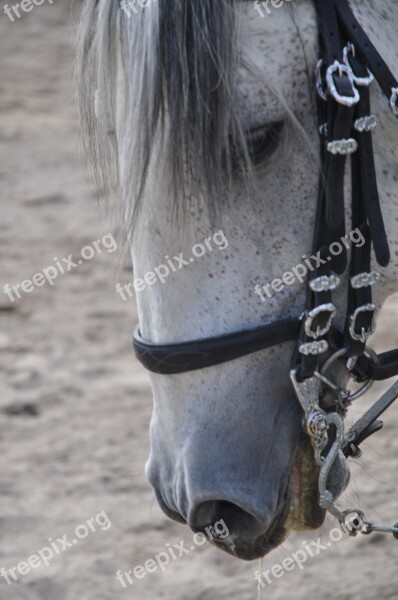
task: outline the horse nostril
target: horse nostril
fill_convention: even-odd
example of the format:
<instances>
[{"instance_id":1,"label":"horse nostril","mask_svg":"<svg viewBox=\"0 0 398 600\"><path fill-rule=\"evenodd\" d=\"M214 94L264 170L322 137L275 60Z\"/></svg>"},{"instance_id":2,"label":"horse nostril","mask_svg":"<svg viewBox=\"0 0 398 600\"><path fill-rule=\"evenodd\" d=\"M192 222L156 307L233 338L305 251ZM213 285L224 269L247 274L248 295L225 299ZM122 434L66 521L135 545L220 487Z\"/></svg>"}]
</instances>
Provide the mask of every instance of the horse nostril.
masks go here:
<instances>
[{"instance_id":1,"label":"horse nostril","mask_svg":"<svg viewBox=\"0 0 398 600\"><path fill-rule=\"evenodd\" d=\"M196 532L202 532L215 539L218 537L226 537L225 532L234 537L256 537L267 528L256 517L246 510L231 502L219 500L205 502L199 505L193 513L189 523L192 530Z\"/></svg>"}]
</instances>

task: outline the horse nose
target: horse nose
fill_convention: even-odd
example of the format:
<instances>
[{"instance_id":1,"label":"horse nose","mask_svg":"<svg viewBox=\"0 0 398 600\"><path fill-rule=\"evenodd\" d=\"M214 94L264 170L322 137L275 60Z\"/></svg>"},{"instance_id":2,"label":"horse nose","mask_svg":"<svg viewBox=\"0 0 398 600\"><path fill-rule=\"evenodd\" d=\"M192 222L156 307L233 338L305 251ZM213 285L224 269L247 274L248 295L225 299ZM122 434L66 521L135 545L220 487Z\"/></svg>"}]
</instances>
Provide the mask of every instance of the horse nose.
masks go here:
<instances>
[{"instance_id":1,"label":"horse nose","mask_svg":"<svg viewBox=\"0 0 398 600\"><path fill-rule=\"evenodd\" d=\"M266 531L268 527L268 523L262 518L254 514L250 507L243 507L231 502L223 500L214 500L204 502L198 505L196 509L192 511L188 523L192 530L196 532L202 532L215 539L219 538L221 540L227 537L236 538L249 538L256 537Z\"/></svg>"}]
</instances>

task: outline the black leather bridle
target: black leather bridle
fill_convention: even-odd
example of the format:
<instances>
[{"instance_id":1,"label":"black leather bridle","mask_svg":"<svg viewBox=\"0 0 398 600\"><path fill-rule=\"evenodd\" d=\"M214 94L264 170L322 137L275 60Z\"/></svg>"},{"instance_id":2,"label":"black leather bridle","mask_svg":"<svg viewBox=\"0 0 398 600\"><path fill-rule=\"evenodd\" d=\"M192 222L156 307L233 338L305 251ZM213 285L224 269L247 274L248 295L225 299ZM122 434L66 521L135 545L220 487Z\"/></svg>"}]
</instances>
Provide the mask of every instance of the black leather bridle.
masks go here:
<instances>
[{"instance_id":1,"label":"black leather bridle","mask_svg":"<svg viewBox=\"0 0 398 600\"><path fill-rule=\"evenodd\" d=\"M367 389L372 381L385 379L398 375L398 349L377 355L366 347L368 338L374 331L377 307L372 300L372 287L378 282L379 274L371 269L371 251L373 247L377 263L384 267L389 264L390 254L378 194L372 139L372 130L378 126L377 117L371 114L369 86L374 78L388 99L392 111L398 118L398 82L354 16L347 0L315 0L318 18L321 56L317 66L317 99L322 168L320 178L312 249L323 261L309 274L304 314L296 319L287 319L249 329L215 337L174 344L152 344L142 339L138 326L134 332L133 344L138 359L150 371L162 374L177 374L220 364L284 342L298 340L294 353L291 375L294 388L305 415L304 428L312 439L317 463L321 468L320 479L324 478L320 503L342 521L350 511L339 512L326 487L327 474L339 450L347 457L359 455L358 444L383 426L378 416L398 397L398 382L360 419L326 457L322 454L327 442L327 431L332 422L338 432L342 425L335 420L345 415L348 406L354 397L328 380L325 367L335 360L343 360L350 375L356 382L364 383L363 389ZM337 310L332 301L332 293L340 283L339 277L347 268L347 253L345 248L338 256L328 257L328 249L331 243L345 235L345 213L344 180L348 153L351 157L352 203L352 230L359 230L366 242L360 247L353 245L350 258L347 309L344 331L339 331L332 324ZM320 385L332 388L337 399L333 408L318 405L321 396ZM383 529L366 522L367 530L389 530L397 537L398 526Z\"/></svg>"}]
</instances>

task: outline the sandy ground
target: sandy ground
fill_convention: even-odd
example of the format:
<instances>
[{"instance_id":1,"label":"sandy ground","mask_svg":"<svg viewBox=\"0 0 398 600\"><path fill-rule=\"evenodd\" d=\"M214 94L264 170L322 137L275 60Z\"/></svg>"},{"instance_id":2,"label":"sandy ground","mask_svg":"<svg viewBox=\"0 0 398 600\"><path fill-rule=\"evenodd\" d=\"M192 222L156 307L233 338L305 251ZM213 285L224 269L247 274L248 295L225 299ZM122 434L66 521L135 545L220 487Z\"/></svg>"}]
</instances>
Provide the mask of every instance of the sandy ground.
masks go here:
<instances>
[{"instance_id":1,"label":"sandy ground","mask_svg":"<svg viewBox=\"0 0 398 600\"><path fill-rule=\"evenodd\" d=\"M151 400L147 375L134 359L130 344L130 333L136 317L133 301L123 302L114 292L115 254L104 251L56 279L55 284L36 287L13 303L1 292L0 371L1 375L0 420L0 566L8 570L55 542L59 551L46 566L37 566L10 585L0 579L0 600L93 600L154 599L177 600L256 599L254 572L259 563L244 564L205 545L169 565L166 571L149 574L124 589L115 579L116 570L129 570L183 539L189 548L193 542L188 529L168 521L159 510L143 472L147 452ZM46 2L12 23L0 12L1 75L0 79L1 287L22 281L71 253L76 261L82 248L109 233L109 224L99 217L94 198L79 157L72 80L73 45L79 5L72 7L68 0L55 0L53 5ZM321 535L328 548L285 575L266 584L261 597L274 600L293 599L384 600L398 598L398 545L391 536L375 535L331 543L328 524L321 532L293 536L263 562L266 570ZM358 497L373 519L391 524L397 521L398 406L389 413L384 433L367 444L365 457L353 467L353 482L344 499L349 503ZM379 347L387 348L398 344L398 301L389 303L380 322ZM93 531L78 527L91 518ZM60 539L65 533L69 544L62 552ZM127 268L121 275L122 282L127 282L131 274Z\"/></svg>"}]
</instances>

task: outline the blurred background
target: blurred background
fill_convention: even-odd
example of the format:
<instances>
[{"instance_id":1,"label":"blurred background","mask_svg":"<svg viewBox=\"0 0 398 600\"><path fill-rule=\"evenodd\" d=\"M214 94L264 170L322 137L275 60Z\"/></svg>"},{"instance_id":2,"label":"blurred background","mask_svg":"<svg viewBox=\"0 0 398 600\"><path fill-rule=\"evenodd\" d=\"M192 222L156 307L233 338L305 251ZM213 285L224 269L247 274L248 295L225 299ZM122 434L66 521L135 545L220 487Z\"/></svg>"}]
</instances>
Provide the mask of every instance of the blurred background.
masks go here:
<instances>
[{"instance_id":1,"label":"blurred background","mask_svg":"<svg viewBox=\"0 0 398 600\"><path fill-rule=\"evenodd\" d=\"M0 192L1 196L0 353L0 573L0 600L94 600L153 599L178 600L253 599L258 596L254 574L260 563L242 563L206 545L171 563L164 572L149 573L123 588L116 578L116 572L129 570L183 539L189 548L193 537L188 529L168 520L160 511L144 475L151 405L148 376L134 359L130 334L137 318L133 299L122 300L115 292L115 282L127 283L132 279L129 265L117 272L118 253L103 249L64 274L59 273L52 286L46 281L12 298L2 290L30 278L47 267L71 255L76 264L83 248L113 231L110 223L99 213L92 184L86 176L79 145L73 83L74 44L81 3L68 0L47 0L12 21L5 12L3 0L0 21ZM304 565L265 585L260 597L273 600L294 599L385 600L398 598L398 543L389 535L374 534L335 542ZM344 505L359 503L374 521L391 524L398 521L397 467L398 463L398 406L389 411L384 431L364 445L364 458L352 465L353 481L343 499ZM328 521L321 531L292 535L286 543L264 559L263 570L269 569L320 535L329 541L328 530L336 524ZM374 347L388 349L398 345L398 299L394 298L385 307ZM14 580L9 570L46 547L54 554L48 565L37 565ZM355 418L372 402L370 397L355 406L350 415ZM65 549L59 539L69 540Z\"/></svg>"}]
</instances>

